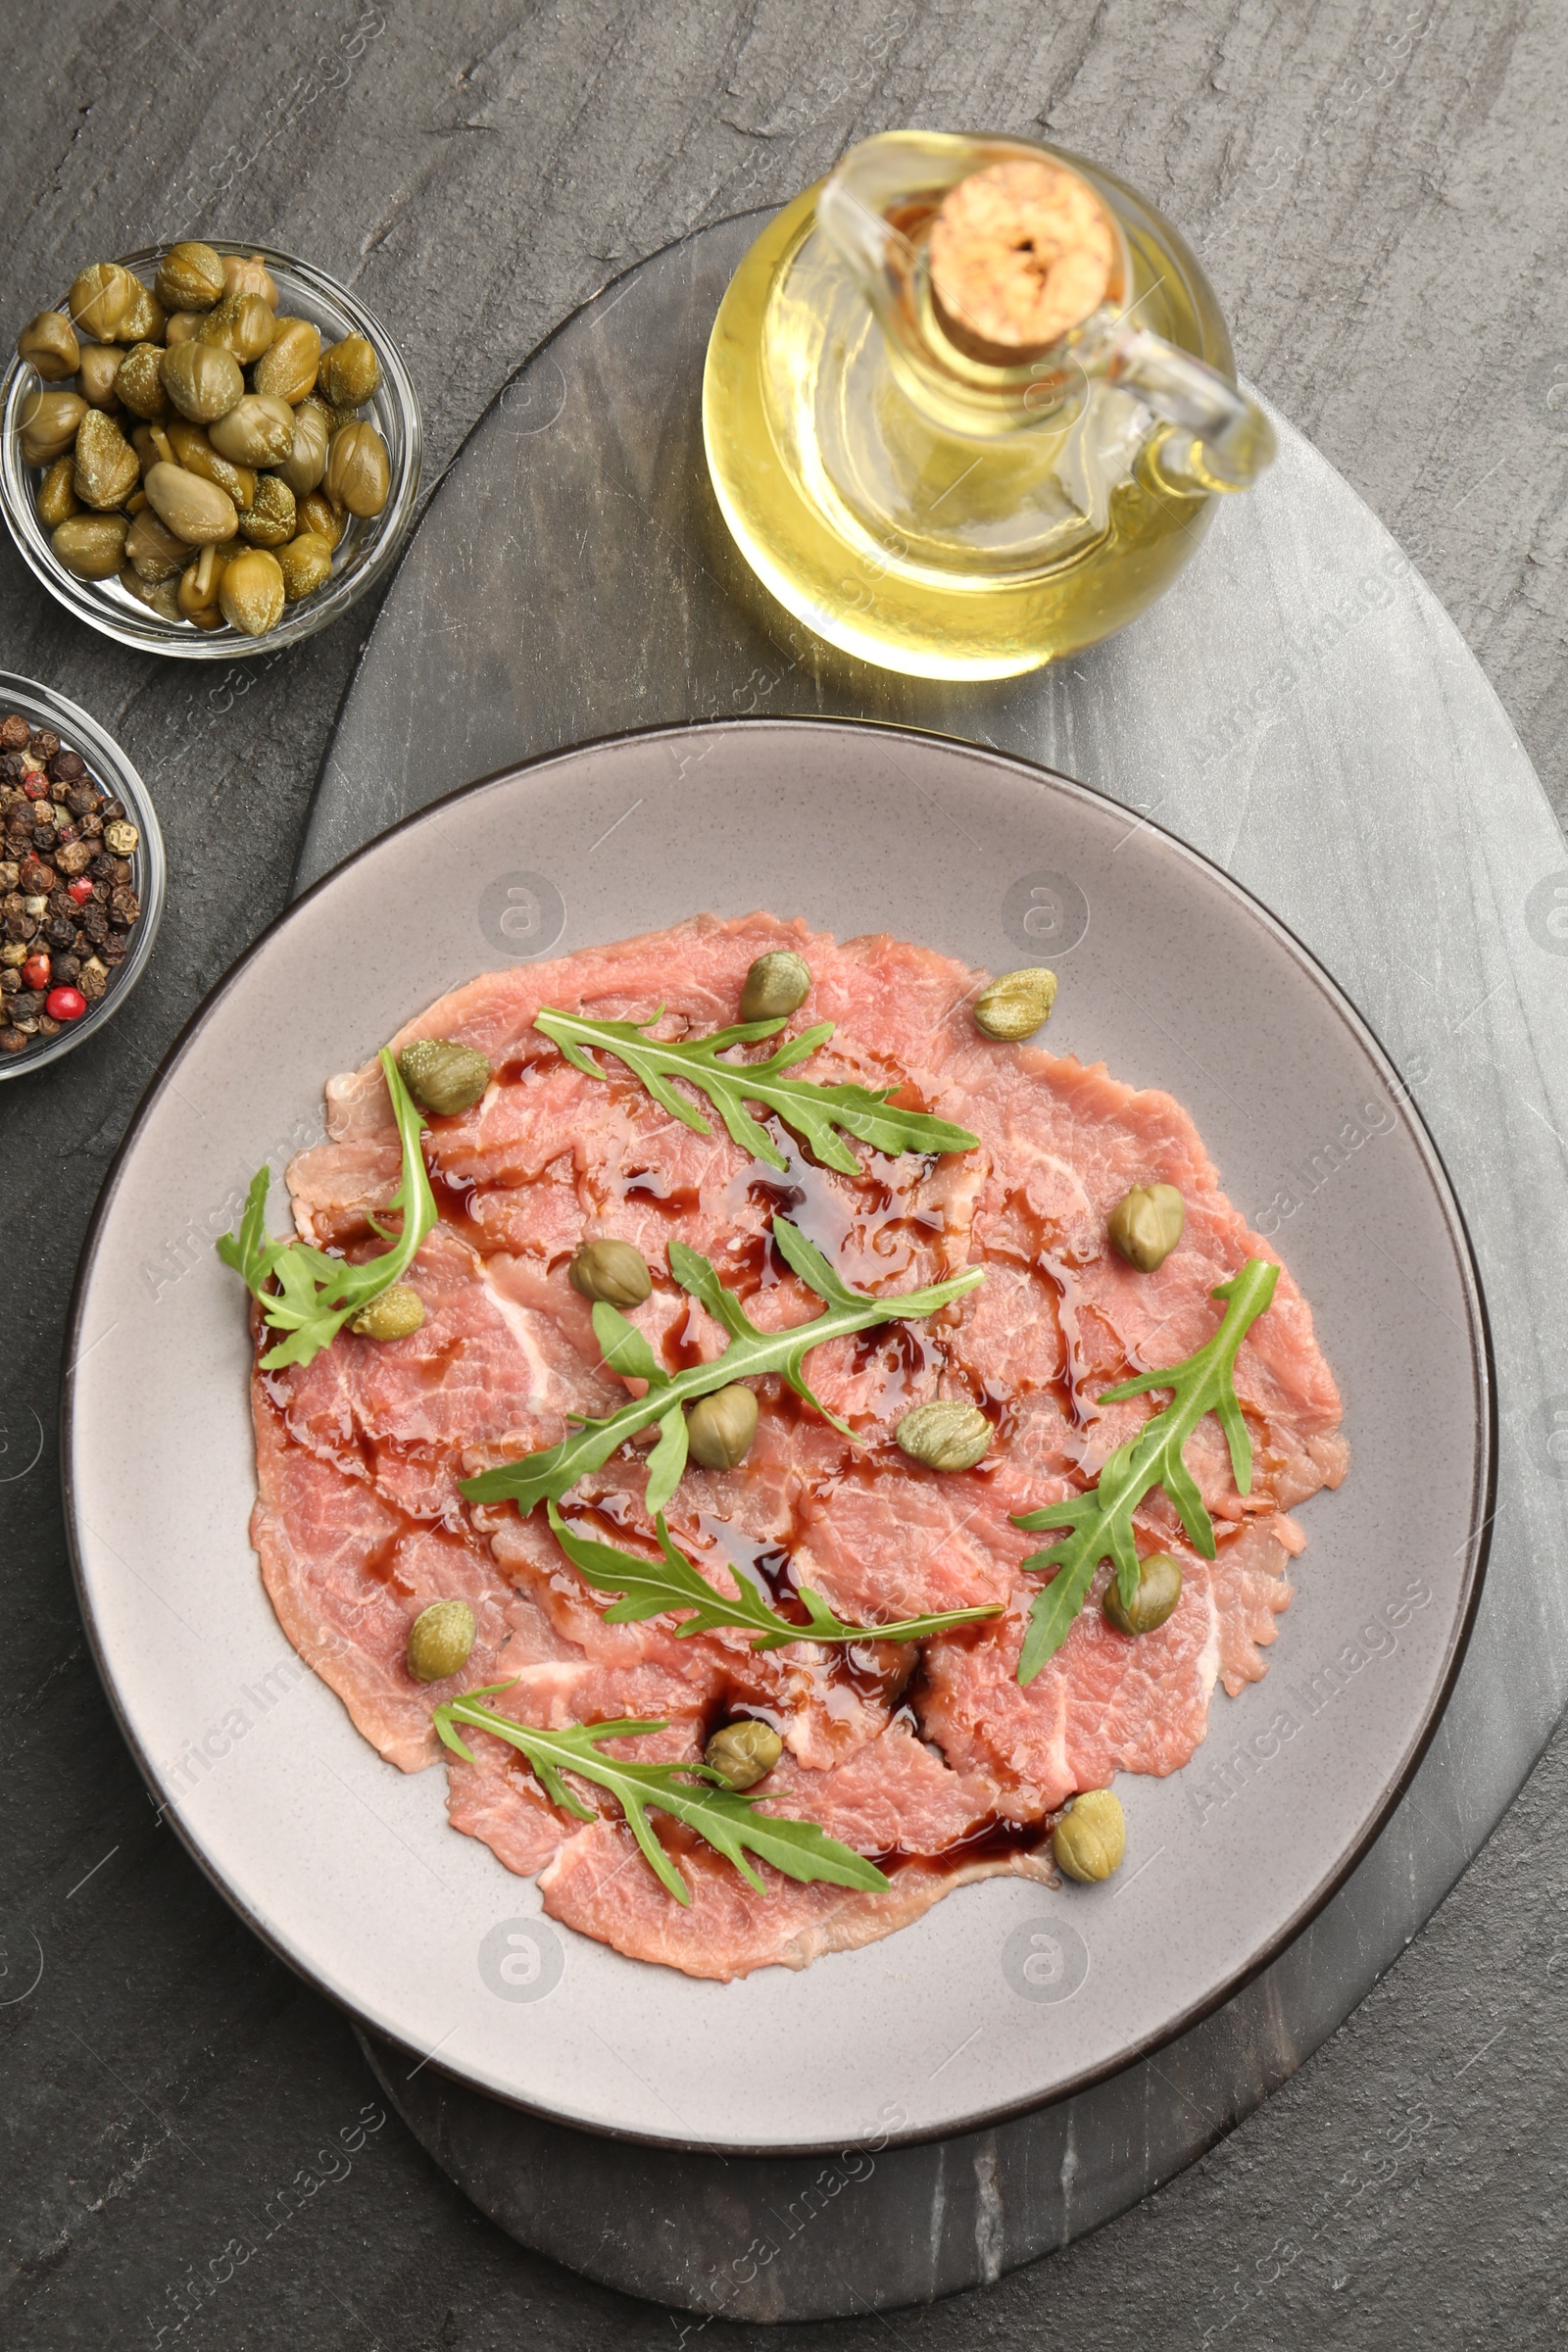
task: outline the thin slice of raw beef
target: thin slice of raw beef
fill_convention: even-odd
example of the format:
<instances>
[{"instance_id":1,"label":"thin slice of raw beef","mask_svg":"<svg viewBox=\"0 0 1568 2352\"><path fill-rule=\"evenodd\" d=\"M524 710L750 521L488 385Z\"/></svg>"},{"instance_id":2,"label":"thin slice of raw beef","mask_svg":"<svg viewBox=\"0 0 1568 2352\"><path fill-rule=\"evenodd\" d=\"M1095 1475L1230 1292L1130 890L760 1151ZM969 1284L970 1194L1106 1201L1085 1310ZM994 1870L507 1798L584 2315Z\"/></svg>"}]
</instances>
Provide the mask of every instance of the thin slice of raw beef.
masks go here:
<instances>
[{"instance_id":1,"label":"thin slice of raw beef","mask_svg":"<svg viewBox=\"0 0 1568 2352\"><path fill-rule=\"evenodd\" d=\"M800 1969L825 1952L854 1948L909 1924L957 1886L1000 1874L1050 1880L1050 1847L1035 1845L981 1851L965 1842L995 1818L994 1794L986 1783L951 1771L905 1729L894 1726L847 1762L823 1773L782 1768L762 1786L766 1810L816 1821L830 1836L880 1862L898 1856L888 1892L869 1892L818 1883L802 1886L762 1863L760 1893L681 1827L661 1816L655 1825L692 1891L689 1908L674 1902L641 1862L625 1825L606 1821L565 1839L539 1878L546 1911L633 1957L659 1961L694 1976L728 1981L771 1964Z\"/></svg>"}]
</instances>

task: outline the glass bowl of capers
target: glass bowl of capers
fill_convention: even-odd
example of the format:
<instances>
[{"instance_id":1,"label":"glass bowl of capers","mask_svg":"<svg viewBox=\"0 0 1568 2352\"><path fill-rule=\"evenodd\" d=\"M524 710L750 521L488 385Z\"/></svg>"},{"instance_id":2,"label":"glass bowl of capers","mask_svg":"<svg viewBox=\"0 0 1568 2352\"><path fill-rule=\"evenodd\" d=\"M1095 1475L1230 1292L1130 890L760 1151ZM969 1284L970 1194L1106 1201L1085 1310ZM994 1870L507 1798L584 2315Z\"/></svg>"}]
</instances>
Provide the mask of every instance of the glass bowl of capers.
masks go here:
<instances>
[{"instance_id":1,"label":"glass bowl of capers","mask_svg":"<svg viewBox=\"0 0 1568 2352\"><path fill-rule=\"evenodd\" d=\"M24 562L57 599L87 624L128 646L183 659L227 661L294 643L338 619L393 564L412 520L420 470L421 419L411 377L386 329L351 291L286 253L219 239L184 239L84 267L61 301L28 319L0 386L0 508Z\"/></svg>"}]
</instances>

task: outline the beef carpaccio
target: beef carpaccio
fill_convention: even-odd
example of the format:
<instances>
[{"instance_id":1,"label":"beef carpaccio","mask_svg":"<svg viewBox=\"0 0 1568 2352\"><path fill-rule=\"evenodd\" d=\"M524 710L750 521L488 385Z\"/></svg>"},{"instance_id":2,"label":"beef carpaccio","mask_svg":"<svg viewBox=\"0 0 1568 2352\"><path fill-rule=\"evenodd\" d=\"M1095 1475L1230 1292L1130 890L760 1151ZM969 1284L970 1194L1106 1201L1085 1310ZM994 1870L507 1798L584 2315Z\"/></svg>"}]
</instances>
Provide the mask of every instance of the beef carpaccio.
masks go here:
<instances>
[{"instance_id":1,"label":"beef carpaccio","mask_svg":"<svg viewBox=\"0 0 1568 2352\"><path fill-rule=\"evenodd\" d=\"M1213 1562L1197 1556L1158 1487L1137 1516L1141 1542L1180 1560L1180 1604L1158 1631L1128 1640L1099 1610L1107 1565L1064 1644L1027 1688L1015 1674L1036 1578L1019 1568L1038 1544L1011 1517L1084 1489L1152 1409L1148 1396L1101 1406L1104 1388L1198 1348L1217 1326L1212 1287L1269 1250L1225 1199L1191 1119L1167 1094L1132 1091L1100 1067L980 1035L970 1005L986 975L884 935L846 942L760 914L730 922L703 916L644 938L482 977L442 999L392 1043L435 1036L478 1049L497 1075L470 1111L427 1121L426 1160L442 1215L407 1276L426 1307L422 1329L388 1344L344 1332L310 1363L254 1377L260 1497L252 1526L268 1591L288 1637L385 1758L409 1772L446 1761L451 1823L538 1883L551 1915L627 1954L721 1980L860 1944L906 1924L958 1885L997 1873L1051 1878L1050 1825L1069 1798L1121 1773L1170 1774L1202 1740L1216 1681L1232 1694L1262 1675L1302 1536L1288 1512L1346 1471L1338 1394L1290 1273L1242 1346L1235 1378L1257 1466L1244 1499L1212 1417L1186 1453L1220 1538ZM992 1603L1002 1614L914 1643L795 1644L758 1654L740 1630L676 1639L672 1617L612 1625L537 1512L465 1502L460 1480L564 1438L570 1416L603 1416L626 1400L565 1269L585 1237L632 1242L654 1271L654 1295L633 1316L670 1370L719 1353L725 1334L665 1271L673 1236L708 1255L758 1325L775 1330L822 1311L779 1256L769 1219L782 1210L859 1290L899 1292L983 1263L986 1281L937 1315L828 1343L807 1359L813 1392L856 1432L853 1444L769 1374L759 1383L759 1435L738 1470L687 1469L667 1510L672 1538L721 1591L738 1569L786 1605L803 1584L855 1625ZM813 1164L773 1120L787 1173L746 1156L713 1116L706 1139L670 1116L618 1060L590 1078L531 1024L542 1006L657 1024L661 1037L702 1034L732 1020L753 958L781 947L806 957L813 987L790 1025L837 1024L803 1075L871 1087L975 1133L980 1148L939 1158L861 1152L858 1179ZM621 1748L649 1760L699 1760L711 1732L736 1716L760 1718L783 1737L782 1759L756 1793L878 1862L889 1892L797 1884L764 1867L762 1894L667 1816L658 1826L694 1898L682 1908L642 1863L612 1801L590 1825L558 1810L519 1754L479 1734L467 1764L437 1744L432 1702L510 1678L493 1705L534 1727L639 1718L668 1727ZM376 1063L327 1083L328 1138L287 1170L299 1234L354 1256L384 1248L368 1222L397 1186L401 1161L384 1081ZM653 1552L644 1495L649 1431L572 1490L563 1513L576 1532ZM996 1429L990 1454L964 1473L923 1469L893 1442L902 1415L935 1397L978 1404ZM1133 1185L1176 1185L1186 1205L1182 1242L1153 1273L1136 1273L1105 1242L1107 1210ZM412 1620L446 1596L469 1602L478 1631L466 1667L445 1685L415 1682L404 1659Z\"/></svg>"}]
</instances>

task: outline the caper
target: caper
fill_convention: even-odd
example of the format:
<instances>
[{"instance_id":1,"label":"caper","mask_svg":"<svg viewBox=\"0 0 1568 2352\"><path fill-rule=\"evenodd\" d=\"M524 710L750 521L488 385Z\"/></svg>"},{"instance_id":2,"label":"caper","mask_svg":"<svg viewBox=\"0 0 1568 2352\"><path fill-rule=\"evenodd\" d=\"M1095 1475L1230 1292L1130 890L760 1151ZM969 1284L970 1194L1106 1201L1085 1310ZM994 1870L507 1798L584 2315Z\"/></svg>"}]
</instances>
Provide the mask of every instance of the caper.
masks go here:
<instances>
[{"instance_id":1,"label":"caper","mask_svg":"<svg viewBox=\"0 0 1568 2352\"><path fill-rule=\"evenodd\" d=\"M927 1467L942 1472L959 1472L974 1467L990 1449L994 1434L992 1424L978 1407L956 1400L936 1400L912 1409L902 1417L896 1429L897 1444L907 1456Z\"/></svg>"},{"instance_id":2,"label":"caper","mask_svg":"<svg viewBox=\"0 0 1568 2352\"><path fill-rule=\"evenodd\" d=\"M319 379L326 400L335 406L357 408L372 399L380 386L381 372L376 353L368 339L358 335L351 335L320 353Z\"/></svg>"},{"instance_id":3,"label":"caper","mask_svg":"<svg viewBox=\"0 0 1568 2352\"><path fill-rule=\"evenodd\" d=\"M288 458L292 452L295 422L293 411L285 401L266 394L247 394L227 413L208 428L213 447L230 462L260 466L274 465Z\"/></svg>"},{"instance_id":4,"label":"caper","mask_svg":"<svg viewBox=\"0 0 1568 2352\"><path fill-rule=\"evenodd\" d=\"M172 624L177 622L180 616L177 603L176 584L172 580L149 582L142 580L128 564L122 566L118 576L121 585L126 592L153 612L163 620Z\"/></svg>"},{"instance_id":5,"label":"caper","mask_svg":"<svg viewBox=\"0 0 1568 2352\"><path fill-rule=\"evenodd\" d=\"M431 1603L416 1618L408 1638L406 1656L409 1673L422 1683L432 1683L458 1673L466 1663L474 1642L477 1626L469 1603L456 1598Z\"/></svg>"},{"instance_id":6,"label":"caper","mask_svg":"<svg viewBox=\"0 0 1568 2352\"><path fill-rule=\"evenodd\" d=\"M321 403L308 396L294 413L294 427L291 451L276 468L299 499L317 489L324 474L329 439L328 413Z\"/></svg>"},{"instance_id":7,"label":"caper","mask_svg":"<svg viewBox=\"0 0 1568 2352\"><path fill-rule=\"evenodd\" d=\"M357 1333L382 1342L405 1338L421 1328L425 1320L425 1307L419 1294L408 1284L393 1284L353 1319L351 1328Z\"/></svg>"},{"instance_id":8,"label":"caper","mask_svg":"<svg viewBox=\"0 0 1568 2352\"><path fill-rule=\"evenodd\" d=\"M811 987L811 975L804 959L793 951L771 951L755 959L748 970L740 1001L740 1017L744 1021L785 1017L802 1005Z\"/></svg>"},{"instance_id":9,"label":"caper","mask_svg":"<svg viewBox=\"0 0 1568 2352\"><path fill-rule=\"evenodd\" d=\"M53 461L46 470L38 490L36 504L39 519L52 530L80 511L74 489L74 457L71 452Z\"/></svg>"},{"instance_id":10,"label":"caper","mask_svg":"<svg viewBox=\"0 0 1568 2352\"><path fill-rule=\"evenodd\" d=\"M104 579L119 571L129 526L122 514L80 514L60 523L53 533L51 543L56 557L68 570L81 579Z\"/></svg>"},{"instance_id":11,"label":"caper","mask_svg":"<svg viewBox=\"0 0 1568 2352\"><path fill-rule=\"evenodd\" d=\"M755 1439L759 1417L758 1396L743 1383L736 1383L698 1398L690 1408L687 1418L689 1453L702 1468L720 1472L735 1468L743 1461Z\"/></svg>"},{"instance_id":12,"label":"caper","mask_svg":"<svg viewBox=\"0 0 1568 2352\"><path fill-rule=\"evenodd\" d=\"M298 318L279 318L273 341L254 367L255 391L277 397L296 405L310 394L317 383L321 348L319 331L312 321Z\"/></svg>"},{"instance_id":13,"label":"caper","mask_svg":"<svg viewBox=\"0 0 1568 2352\"><path fill-rule=\"evenodd\" d=\"M53 382L68 378L76 371L79 355L78 339L70 318L58 311L45 311L33 316L19 335L17 346L19 355L43 380Z\"/></svg>"},{"instance_id":14,"label":"caper","mask_svg":"<svg viewBox=\"0 0 1568 2352\"><path fill-rule=\"evenodd\" d=\"M160 419L168 414L170 403L162 378L163 348L149 341L132 346L122 359L114 379L114 396L127 409L144 420Z\"/></svg>"},{"instance_id":15,"label":"caper","mask_svg":"<svg viewBox=\"0 0 1568 2352\"><path fill-rule=\"evenodd\" d=\"M111 412L117 411L119 404L115 384L125 355L118 346L82 342L79 347L77 377L77 389L87 405Z\"/></svg>"},{"instance_id":16,"label":"caper","mask_svg":"<svg viewBox=\"0 0 1568 2352\"><path fill-rule=\"evenodd\" d=\"M298 518L302 528L325 539L330 547L335 549L342 537L345 527L345 518L318 490L308 494L298 506ZM284 478L288 478L288 467L283 469Z\"/></svg>"},{"instance_id":17,"label":"caper","mask_svg":"<svg viewBox=\"0 0 1568 2352\"><path fill-rule=\"evenodd\" d=\"M150 506L134 517L124 542L123 559L142 581L154 584L175 577L189 562L191 548L164 524Z\"/></svg>"},{"instance_id":18,"label":"caper","mask_svg":"<svg viewBox=\"0 0 1568 2352\"><path fill-rule=\"evenodd\" d=\"M244 396L244 376L239 363L231 353L198 338L165 350L162 368L165 386L175 409L190 420L208 424L227 415Z\"/></svg>"},{"instance_id":19,"label":"caper","mask_svg":"<svg viewBox=\"0 0 1568 2352\"><path fill-rule=\"evenodd\" d=\"M222 547L209 543L181 574L176 594L177 607L181 615L202 629L214 629L223 624L219 599L220 585L228 556Z\"/></svg>"},{"instance_id":20,"label":"caper","mask_svg":"<svg viewBox=\"0 0 1568 2352\"><path fill-rule=\"evenodd\" d=\"M760 1783L777 1764L784 1744L777 1731L756 1719L742 1719L723 1728L710 1740L705 1749L704 1761L732 1790L745 1791Z\"/></svg>"},{"instance_id":21,"label":"caper","mask_svg":"<svg viewBox=\"0 0 1568 2352\"><path fill-rule=\"evenodd\" d=\"M372 424L357 422L342 428L331 437L323 483L328 499L360 517L370 517L383 511L389 492L389 460L385 443Z\"/></svg>"},{"instance_id":22,"label":"caper","mask_svg":"<svg viewBox=\"0 0 1568 2352\"><path fill-rule=\"evenodd\" d=\"M1004 1042L1019 1042L1033 1035L1050 1016L1057 991L1056 975L1043 967L1027 967L998 977L976 998L973 1008L974 1023L987 1037Z\"/></svg>"},{"instance_id":23,"label":"caper","mask_svg":"<svg viewBox=\"0 0 1568 2352\"><path fill-rule=\"evenodd\" d=\"M23 400L18 413L21 451L27 464L41 466L55 460L74 443L81 420L87 411L85 402L75 393L57 391L33 391Z\"/></svg>"},{"instance_id":24,"label":"caper","mask_svg":"<svg viewBox=\"0 0 1568 2352\"><path fill-rule=\"evenodd\" d=\"M490 1062L478 1051L449 1041L425 1038L413 1041L398 1056L400 1074L409 1090L425 1108L439 1116L455 1116L467 1109L480 1099L494 1074Z\"/></svg>"},{"instance_id":25,"label":"caper","mask_svg":"<svg viewBox=\"0 0 1568 2352\"><path fill-rule=\"evenodd\" d=\"M225 293L229 296L251 294L261 297L274 312L279 298L277 288L267 268L264 255L254 252L248 259L232 255L222 257L221 266Z\"/></svg>"},{"instance_id":26,"label":"caper","mask_svg":"<svg viewBox=\"0 0 1568 2352\"><path fill-rule=\"evenodd\" d=\"M593 1301L604 1301L622 1309L644 1302L651 1296L652 1280L646 1261L632 1244L604 1237L581 1244L568 1266L568 1281L581 1297Z\"/></svg>"},{"instance_id":27,"label":"caper","mask_svg":"<svg viewBox=\"0 0 1568 2352\"><path fill-rule=\"evenodd\" d=\"M191 546L227 541L237 533L238 516L233 501L215 484L172 463L161 462L151 466L144 480L148 499L159 516L176 536Z\"/></svg>"},{"instance_id":28,"label":"caper","mask_svg":"<svg viewBox=\"0 0 1568 2352\"><path fill-rule=\"evenodd\" d=\"M67 307L70 318L78 332L98 343L111 343L140 290L130 273L115 263L99 263L79 272L70 288Z\"/></svg>"},{"instance_id":29,"label":"caper","mask_svg":"<svg viewBox=\"0 0 1568 2352\"><path fill-rule=\"evenodd\" d=\"M157 293L169 312L206 313L221 298L226 289L223 262L212 246L199 240L183 240L173 245L159 266L156 281Z\"/></svg>"},{"instance_id":30,"label":"caper","mask_svg":"<svg viewBox=\"0 0 1568 2352\"><path fill-rule=\"evenodd\" d=\"M172 416L164 426L175 463L224 491L242 514L254 505L258 476L253 467L231 464L215 451L205 428L181 417ZM137 435L132 440L140 446Z\"/></svg>"},{"instance_id":31,"label":"caper","mask_svg":"<svg viewBox=\"0 0 1568 2352\"><path fill-rule=\"evenodd\" d=\"M1108 1238L1121 1256L1134 1267L1146 1273L1155 1270L1178 1245L1184 1229L1185 1211L1182 1195L1176 1187L1164 1183L1146 1187L1133 1187L1114 1206L1107 1221Z\"/></svg>"},{"instance_id":32,"label":"caper","mask_svg":"<svg viewBox=\"0 0 1568 2352\"><path fill-rule=\"evenodd\" d=\"M1124 1635L1135 1637L1153 1631L1166 1622L1179 1602L1182 1587L1180 1564L1167 1553L1152 1553L1140 1558L1137 1588L1131 1603L1122 1603L1118 1580L1114 1575L1102 1600L1102 1611L1107 1622Z\"/></svg>"},{"instance_id":33,"label":"caper","mask_svg":"<svg viewBox=\"0 0 1568 2352\"><path fill-rule=\"evenodd\" d=\"M172 312L166 321L165 344L169 349L194 339L206 315L205 311L191 309Z\"/></svg>"},{"instance_id":34,"label":"caper","mask_svg":"<svg viewBox=\"0 0 1568 2352\"><path fill-rule=\"evenodd\" d=\"M1110 1790L1089 1790L1076 1796L1053 1833L1053 1854L1057 1867L1074 1880L1087 1885L1105 1880L1118 1868L1125 1854L1126 1829L1123 1808Z\"/></svg>"},{"instance_id":35,"label":"caper","mask_svg":"<svg viewBox=\"0 0 1568 2352\"><path fill-rule=\"evenodd\" d=\"M256 493L251 509L239 514L239 536L253 544L272 548L281 547L296 535L296 504L293 492L279 476L270 472L262 472L257 477Z\"/></svg>"},{"instance_id":36,"label":"caper","mask_svg":"<svg viewBox=\"0 0 1568 2352\"><path fill-rule=\"evenodd\" d=\"M242 367L250 366L270 347L276 330L275 315L263 295L252 290L226 294L206 317L197 331L196 342L227 350Z\"/></svg>"},{"instance_id":37,"label":"caper","mask_svg":"<svg viewBox=\"0 0 1568 2352\"><path fill-rule=\"evenodd\" d=\"M270 630L281 616L285 601L282 573L274 556L266 549L251 546L233 558L222 573L219 593L220 608L229 623L248 635L259 636Z\"/></svg>"},{"instance_id":38,"label":"caper","mask_svg":"<svg viewBox=\"0 0 1568 2352\"><path fill-rule=\"evenodd\" d=\"M76 436L74 486L83 504L101 512L119 507L135 487L140 475L136 455L116 420L103 412L92 408L84 414Z\"/></svg>"},{"instance_id":39,"label":"caper","mask_svg":"<svg viewBox=\"0 0 1568 2352\"><path fill-rule=\"evenodd\" d=\"M166 314L155 293L132 275L130 282L133 290L130 302L109 339L126 347L143 342L162 343L165 335Z\"/></svg>"},{"instance_id":40,"label":"caper","mask_svg":"<svg viewBox=\"0 0 1568 2352\"><path fill-rule=\"evenodd\" d=\"M298 533L293 539L276 549L276 557L283 574L286 600L292 603L316 593L327 582L331 573L332 550L324 538L307 531Z\"/></svg>"}]
</instances>

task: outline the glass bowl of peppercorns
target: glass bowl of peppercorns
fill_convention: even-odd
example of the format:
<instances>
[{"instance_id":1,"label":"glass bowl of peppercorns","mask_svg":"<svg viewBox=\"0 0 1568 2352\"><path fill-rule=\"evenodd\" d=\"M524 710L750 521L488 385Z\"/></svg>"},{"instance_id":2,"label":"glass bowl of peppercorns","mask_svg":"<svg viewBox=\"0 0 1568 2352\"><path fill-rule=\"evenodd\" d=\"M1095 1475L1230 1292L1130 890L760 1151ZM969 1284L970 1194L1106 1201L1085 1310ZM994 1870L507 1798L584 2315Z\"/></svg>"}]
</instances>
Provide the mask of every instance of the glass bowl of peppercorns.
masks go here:
<instances>
[{"instance_id":1,"label":"glass bowl of peppercorns","mask_svg":"<svg viewBox=\"0 0 1568 2352\"><path fill-rule=\"evenodd\" d=\"M144 783L122 750L82 710L37 682L0 671L0 1081L57 1060L105 1024L126 998L149 958L165 899L165 860L161 832Z\"/></svg>"}]
</instances>

